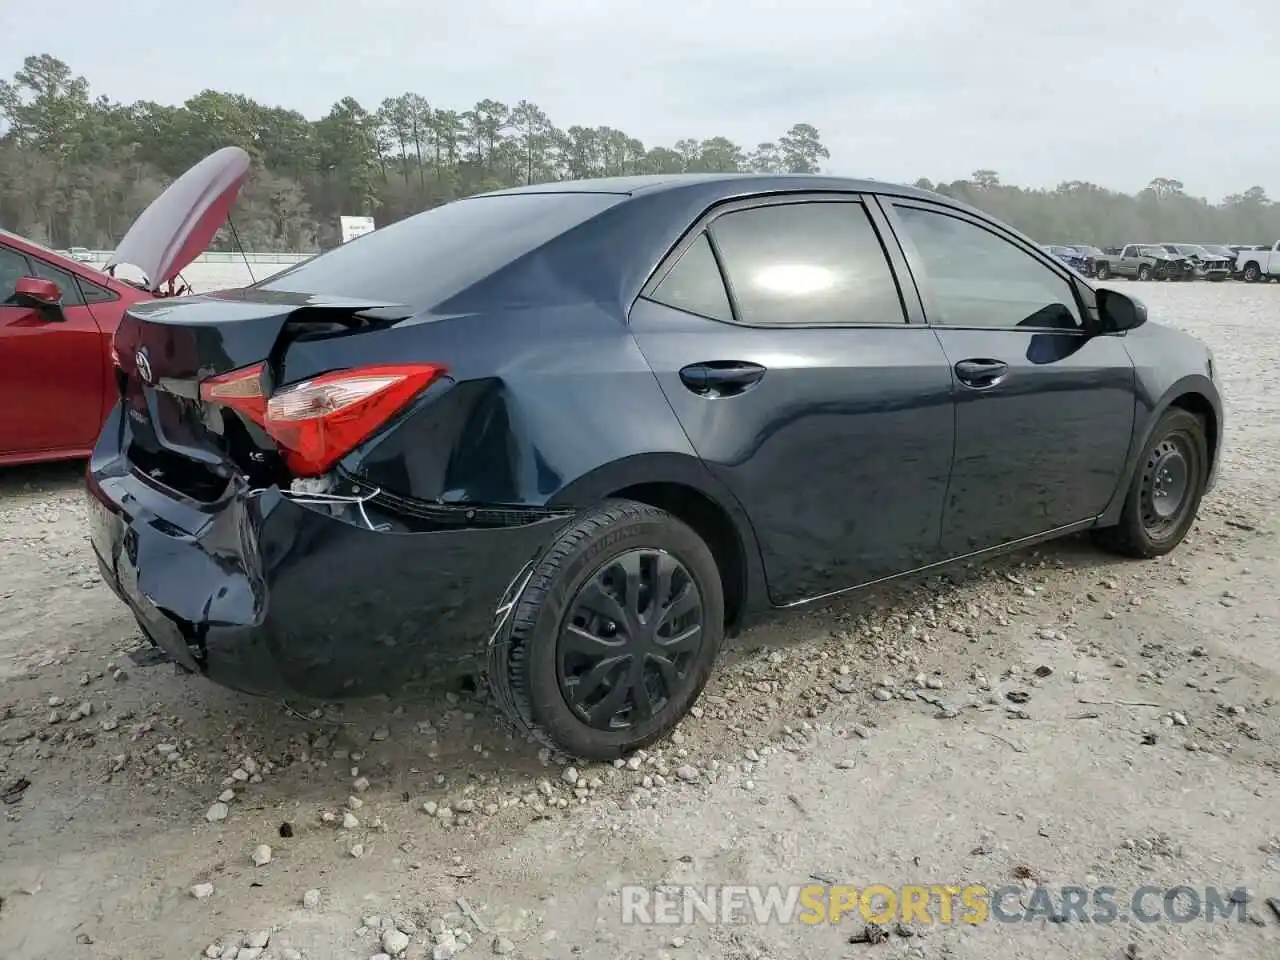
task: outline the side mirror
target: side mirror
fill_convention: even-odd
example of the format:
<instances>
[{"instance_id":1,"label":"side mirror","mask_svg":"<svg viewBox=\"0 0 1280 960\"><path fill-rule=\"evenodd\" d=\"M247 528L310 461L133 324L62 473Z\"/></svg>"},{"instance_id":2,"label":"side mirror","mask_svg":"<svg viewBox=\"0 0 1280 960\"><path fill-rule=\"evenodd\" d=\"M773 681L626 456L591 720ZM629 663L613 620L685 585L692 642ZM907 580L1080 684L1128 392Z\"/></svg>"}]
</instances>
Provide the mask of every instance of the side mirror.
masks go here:
<instances>
[{"instance_id":1,"label":"side mirror","mask_svg":"<svg viewBox=\"0 0 1280 960\"><path fill-rule=\"evenodd\" d=\"M28 276L20 278L16 283L14 299L19 305L31 307L41 312L46 319L60 321L64 319L61 307L62 294L58 286L54 281L42 278Z\"/></svg>"},{"instance_id":2,"label":"side mirror","mask_svg":"<svg viewBox=\"0 0 1280 960\"><path fill-rule=\"evenodd\" d=\"M1138 299L1116 290L1108 288L1096 289L1095 297L1099 313L1104 329L1109 332L1122 332L1138 328L1146 322L1148 315L1146 306Z\"/></svg>"}]
</instances>

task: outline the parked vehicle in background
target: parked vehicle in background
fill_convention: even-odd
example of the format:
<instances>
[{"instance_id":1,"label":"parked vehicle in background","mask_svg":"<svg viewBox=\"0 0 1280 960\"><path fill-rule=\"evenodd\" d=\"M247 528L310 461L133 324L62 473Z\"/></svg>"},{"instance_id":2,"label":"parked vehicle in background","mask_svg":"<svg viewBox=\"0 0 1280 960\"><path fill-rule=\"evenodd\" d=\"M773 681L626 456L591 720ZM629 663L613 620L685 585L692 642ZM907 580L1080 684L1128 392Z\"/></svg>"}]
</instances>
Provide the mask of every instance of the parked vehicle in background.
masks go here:
<instances>
[{"instance_id":1,"label":"parked vehicle in background","mask_svg":"<svg viewBox=\"0 0 1280 960\"><path fill-rule=\"evenodd\" d=\"M1056 258L1078 272L1085 274L1088 268L1087 261L1084 255L1073 247L1062 245L1043 245L1042 248Z\"/></svg>"},{"instance_id":2,"label":"parked vehicle in background","mask_svg":"<svg viewBox=\"0 0 1280 960\"><path fill-rule=\"evenodd\" d=\"M1089 282L989 215L924 190L823 176L699 175L548 183L459 200L385 226L245 289L132 307L116 333L120 395L90 460L90 537L102 574L154 642L185 668L249 692L354 696L483 661L495 701L523 730L573 757L612 760L663 737L692 707L708 679L724 637L760 616L907 574L1087 529L1106 547L1139 558L1168 553L1183 539L1216 472L1222 417L1211 353L1195 338L1149 322L1139 301Z\"/></svg>"},{"instance_id":3,"label":"parked vehicle in background","mask_svg":"<svg viewBox=\"0 0 1280 960\"><path fill-rule=\"evenodd\" d=\"M1195 278L1219 282L1227 279L1231 274L1232 263L1228 258L1216 256L1199 245L1186 243L1163 243L1159 245L1167 252L1185 257L1191 261Z\"/></svg>"},{"instance_id":4,"label":"parked vehicle in background","mask_svg":"<svg viewBox=\"0 0 1280 960\"><path fill-rule=\"evenodd\" d=\"M111 341L126 309L140 302L185 292L174 283L178 272L200 253L219 229L249 169L249 156L237 147L211 155L178 180L137 219L104 272L18 236L0 230L0 465L87 457L108 412L118 397L111 355ZM111 275L120 262L139 268L147 279L139 285Z\"/></svg>"},{"instance_id":5,"label":"parked vehicle in background","mask_svg":"<svg viewBox=\"0 0 1280 960\"><path fill-rule=\"evenodd\" d=\"M1201 247L1213 256L1226 261L1226 268L1231 276L1235 277L1235 251L1224 243L1197 243L1196 246Z\"/></svg>"},{"instance_id":6,"label":"parked vehicle in background","mask_svg":"<svg viewBox=\"0 0 1280 960\"><path fill-rule=\"evenodd\" d=\"M89 250L83 247L71 247L68 252L71 259L81 263L90 263L94 261Z\"/></svg>"},{"instance_id":7,"label":"parked vehicle in background","mask_svg":"<svg viewBox=\"0 0 1280 960\"><path fill-rule=\"evenodd\" d=\"M1119 255L1109 255L1097 260L1097 278L1102 281L1113 275L1142 281L1155 280L1173 280L1190 279L1194 274L1194 266L1188 258L1180 254L1169 252L1158 244L1129 244L1121 248Z\"/></svg>"},{"instance_id":8,"label":"parked vehicle in background","mask_svg":"<svg viewBox=\"0 0 1280 960\"><path fill-rule=\"evenodd\" d=\"M1097 260L1106 256L1106 253L1100 248L1095 246L1084 244L1070 244L1076 250L1084 257L1086 266L1085 274L1090 277L1096 277Z\"/></svg>"},{"instance_id":9,"label":"parked vehicle in background","mask_svg":"<svg viewBox=\"0 0 1280 960\"><path fill-rule=\"evenodd\" d=\"M1199 243L1195 245L1202 248L1215 257L1226 260L1230 277L1237 280L1240 276L1236 268L1237 251L1226 245L1214 243Z\"/></svg>"},{"instance_id":10,"label":"parked vehicle in background","mask_svg":"<svg viewBox=\"0 0 1280 960\"><path fill-rule=\"evenodd\" d=\"M1264 246L1249 250L1242 251L1237 254L1236 266L1246 282L1257 282L1280 278L1280 240L1268 247Z\"/></svg>"}]
</instances>

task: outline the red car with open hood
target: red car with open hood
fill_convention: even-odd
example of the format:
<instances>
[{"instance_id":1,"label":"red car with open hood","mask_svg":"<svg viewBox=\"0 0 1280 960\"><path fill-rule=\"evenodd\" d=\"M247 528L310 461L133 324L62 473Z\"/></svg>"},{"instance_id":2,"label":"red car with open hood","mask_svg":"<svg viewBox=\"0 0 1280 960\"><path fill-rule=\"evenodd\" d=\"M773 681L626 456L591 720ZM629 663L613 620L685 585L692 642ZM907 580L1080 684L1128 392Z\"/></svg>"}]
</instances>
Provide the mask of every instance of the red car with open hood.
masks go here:
<instances>
[{"instance_id":1,"label":"red car with open hood","mask_svg":"<svg viewBox=\"0 0 1280 960\"><path fill-rule=\"evenodd\" d=\"M241 148L227 147L210 155L179 178L140 215L101 271L0 229L0 465L87 457L117 394L111 351L114 334L126 309L137 302L184 293L178 273L203 252L226 218L249 172L250 158ZM137 283L113 275L122 263L139 269L145 279Z\"/></svg>"}]
</instances>

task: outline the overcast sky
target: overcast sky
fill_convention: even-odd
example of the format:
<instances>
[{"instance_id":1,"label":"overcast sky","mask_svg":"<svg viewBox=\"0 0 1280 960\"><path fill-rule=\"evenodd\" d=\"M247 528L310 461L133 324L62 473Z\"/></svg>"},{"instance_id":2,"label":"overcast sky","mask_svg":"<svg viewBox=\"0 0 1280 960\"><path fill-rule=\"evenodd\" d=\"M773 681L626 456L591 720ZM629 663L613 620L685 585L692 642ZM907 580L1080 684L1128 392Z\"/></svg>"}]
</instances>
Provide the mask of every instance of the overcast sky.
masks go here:
<instances>
[{"instance_id":1,"label":"overcast sky","mask_svg":"<svg viewBox=\"0 0 1280 960\"><path fill-rule=\"evenodd\" d=\"M1065 179L1085 179L1132 191L1158 175L1179 177L1191 193L1214 199L1257 183L1280 197L1280 21L1275 0L903 0L472 0L428 3L421 0L126 0L60 0L54 25L22 3L0 2L0 73L8 77L26 54L52 52L90 80L95 95L176 103L205 88L235 91L317 117L346 94L373 108L385 97L412 89L439 106L462 110L488 96L512 104L524 97L541 105L558 126L610 124L652 145L723 134L749 148L800 121L814 123L831 151L832 172L890 180L955 179L987 166L1008 182L1050 186Z\"/></svg>"}]
</instances>

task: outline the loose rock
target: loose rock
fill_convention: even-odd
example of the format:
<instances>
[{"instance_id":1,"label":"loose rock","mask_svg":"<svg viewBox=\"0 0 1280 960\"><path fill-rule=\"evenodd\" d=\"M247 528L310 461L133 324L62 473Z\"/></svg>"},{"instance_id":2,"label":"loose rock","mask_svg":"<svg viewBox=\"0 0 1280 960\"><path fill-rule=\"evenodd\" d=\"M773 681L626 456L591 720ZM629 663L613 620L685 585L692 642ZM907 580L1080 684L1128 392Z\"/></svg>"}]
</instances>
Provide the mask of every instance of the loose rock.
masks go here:
<instances>
[{"instance_id":1,"label":"loose rock","mask_svg":"<svg viewBox=\"0 0 1280 960\"><path fill-rule=\"evenodd\" d=\"M408 948L410 941L410 936L393 927L384 931L381 938L382 947L390 956L397 956L402 953Z\"/></svg>"},{"instance_id":2,"label":"loose rock","mask_svg":"<svg viewBox=\"0 0 1280 960\"><path fill-rule=\"evenodd\" d=\"M210 822L219 822L225 820L229 813L229 808L226 802L219 801L212 804L206 814L206 819Z\"/></svg>"}]
</instances>

